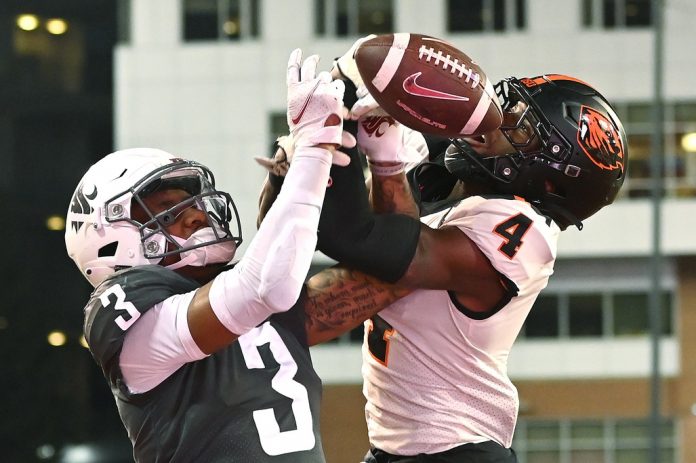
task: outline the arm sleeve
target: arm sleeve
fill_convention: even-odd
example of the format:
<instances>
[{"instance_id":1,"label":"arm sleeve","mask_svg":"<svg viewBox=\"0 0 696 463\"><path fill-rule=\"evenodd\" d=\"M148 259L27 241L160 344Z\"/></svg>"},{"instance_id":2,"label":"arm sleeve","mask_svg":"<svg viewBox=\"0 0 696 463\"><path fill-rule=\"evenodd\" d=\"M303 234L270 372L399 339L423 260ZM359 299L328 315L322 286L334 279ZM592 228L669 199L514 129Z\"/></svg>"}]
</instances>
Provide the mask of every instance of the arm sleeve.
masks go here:
<instances>
[{"instance_id":1,"label":"arm sleeve","mask_svg":"<svg viewBox=\"0 0 696 463\"><path fill-rule=\"evenodd\" d=\"M333 166L331 172L331 186L327 189L319 225L318 242L318 249L328 256L346 265L391 283L398 281L405 273L415 253L420 235L420 222L413 218L399 214L374 214L369 203L361 162L356 149L344 150L351 158L351 163L345 167Z\"/></svg>"},{"instance_id":2,"label":"arm sleeve","mask_svg":"<svg viewBox=\"0 0 696 463\"><path fill-rule=\"evenodd\" d=\"M290 309L298 298L311 264L317 240L317 228L331 163L331 153L323 148L298 148L279 195L263 222L241 261L231 270L226 271L217 276L211 285L209 297L211 307L220 321L230 332L240 335L245 333L262 322L272 314Z\"/></svg>"}]
</instances>

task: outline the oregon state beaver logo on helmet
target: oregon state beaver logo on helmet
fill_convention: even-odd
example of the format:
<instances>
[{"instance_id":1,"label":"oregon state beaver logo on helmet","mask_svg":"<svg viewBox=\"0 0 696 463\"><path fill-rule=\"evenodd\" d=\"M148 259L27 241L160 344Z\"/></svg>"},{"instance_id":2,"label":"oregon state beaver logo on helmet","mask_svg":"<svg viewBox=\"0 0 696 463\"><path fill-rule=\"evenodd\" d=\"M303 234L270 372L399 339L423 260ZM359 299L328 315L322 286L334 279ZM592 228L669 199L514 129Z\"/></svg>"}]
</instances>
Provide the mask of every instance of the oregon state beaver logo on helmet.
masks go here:
<instances>
[{"instance_id":1,"label":"oregon state beaver logo on helmet","mask_svg":"<svg viewBox=\"0 0 696 463\"><path fill-rule=\"evenodd\" d=\"M594 164L603 169L613 170L618 169L624 170L624 148L618 130L606 116L590 107L582 105L578 125L577 142L586 155L591 159Z\"/></svg>"}]
</instances>

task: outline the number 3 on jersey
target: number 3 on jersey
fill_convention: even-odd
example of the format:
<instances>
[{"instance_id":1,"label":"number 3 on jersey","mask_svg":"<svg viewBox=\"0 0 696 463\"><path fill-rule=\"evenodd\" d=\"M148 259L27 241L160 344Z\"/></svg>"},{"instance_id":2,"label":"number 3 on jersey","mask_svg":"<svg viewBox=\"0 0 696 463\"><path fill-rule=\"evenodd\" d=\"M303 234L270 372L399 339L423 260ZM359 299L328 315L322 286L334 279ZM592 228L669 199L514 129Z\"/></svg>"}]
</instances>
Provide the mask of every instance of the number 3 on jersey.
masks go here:
<instances>
[{"instance_id":1,"label":"number 3 on jersey","mask_svg":"<svg viewBox=\"0 0 696 463\"><path fill-rule=\"evenodd\" d=\"M271 386L275 391L292 400L292 410L296 423L296 430L281 431L272 408L256 410L252 414L259 434L261 446L268 455L278 455L312 449L315 444L313 423L307 390L302 384L294 380L298 367L290 352L276 330L269 323L265 323L259 327L253 328L255 333L243 336L238 339L247 368L251 369L266 368L258 350L259 346L268 343L272 354L279 365L279 369L273 378Z\"/></svg>"},{"instance_id":2,"label":"number 3 on jersey","mask_svg":"<svg viewBox=\"0 0 696 463\"><path fill-rule=\"evenodd\" d=\"M101 303L105 308L110 307L119 312L123 311L126 313L119 316L114 319L115 323L124 331L131 327L140 316L141 314L131 302L126 301L126 295L123 289L119 284L115 284L103 292L99 297Z\"/></svg>"},{"instance_id":3,"label":"number 3 on jersey","mask_svg":"<svg viewBox=\"0 0 696 463\"><path fill-rule=\"evenodd\" d=\"M502 253L510 259L514 258L520 247L523 243L522 239L532 225L532 220L523 214L520 213L505 220L497 225L493 230L497 234L505 240L498 249Z\"/></svg>"}]
</instances>

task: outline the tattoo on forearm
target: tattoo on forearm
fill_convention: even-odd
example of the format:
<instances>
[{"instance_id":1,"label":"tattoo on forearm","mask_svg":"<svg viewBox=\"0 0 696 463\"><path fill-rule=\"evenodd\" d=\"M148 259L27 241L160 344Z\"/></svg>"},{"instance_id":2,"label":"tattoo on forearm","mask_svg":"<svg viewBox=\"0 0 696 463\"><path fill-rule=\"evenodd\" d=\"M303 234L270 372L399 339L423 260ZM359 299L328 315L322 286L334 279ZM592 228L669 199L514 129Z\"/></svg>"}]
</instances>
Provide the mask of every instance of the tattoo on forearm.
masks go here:
<instances>
[{"instance_id":1,"label":"tattoo on forearm","mask_svg":"<svg viewBox=\"0 0 696 463\"><path fill-rule=\"evenodd\" d=\"M418 208L411 193L410 187L404 175L395 175L391 176L372 176L371 200L374 211L380 213L399 213L418 218Z\"/></svg>"},{"instance_id":2,"label":"tattoo on forearm","mask_svg":"<svg viewBox=\"0 0 696 463\"><path fill-rule=\"evenodd\" d=\"M408 294L411 290L386 283L359 272L339 267L335 267L323 271L312 277L308 283L307 299L305 305L307 331L318 342L325 341L341 334L355 327L395 301Z\"/></svg>"}]
</instances>

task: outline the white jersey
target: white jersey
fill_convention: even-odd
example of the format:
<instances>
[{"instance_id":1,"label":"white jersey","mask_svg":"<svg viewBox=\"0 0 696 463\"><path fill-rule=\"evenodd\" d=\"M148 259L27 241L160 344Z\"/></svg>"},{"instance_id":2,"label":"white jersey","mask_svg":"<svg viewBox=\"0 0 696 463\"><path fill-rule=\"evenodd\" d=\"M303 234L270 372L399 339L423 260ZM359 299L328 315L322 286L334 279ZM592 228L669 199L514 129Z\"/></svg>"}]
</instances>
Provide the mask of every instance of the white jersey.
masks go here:
<instances>
[{"instance_id":1,"label":"white jersey","mask_svg":"<svg viewBox=\"0 0 696 463\"><path fill-rule=\"evenodd\" d=\"M478 245L498 272L508 279L507 283L513 290L511 299L489 318L478 319L445 290L418 290L391 305L372 320L367 320L363 348L363 391L367 399L366 418L371 445L393 454L406 455L441 452L462 444L493 441L510 448L517 417L518 393L507 375L507 358L514 341L537 296L546 285L553 271L559 228L522 200L497 198L487 199L475 196L463 200L451 208L422 218L422 222L434 228L456 226Z\"/></svg>"}]
</instances>

